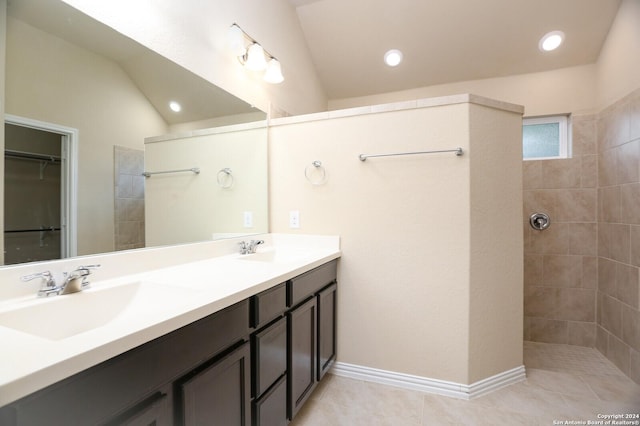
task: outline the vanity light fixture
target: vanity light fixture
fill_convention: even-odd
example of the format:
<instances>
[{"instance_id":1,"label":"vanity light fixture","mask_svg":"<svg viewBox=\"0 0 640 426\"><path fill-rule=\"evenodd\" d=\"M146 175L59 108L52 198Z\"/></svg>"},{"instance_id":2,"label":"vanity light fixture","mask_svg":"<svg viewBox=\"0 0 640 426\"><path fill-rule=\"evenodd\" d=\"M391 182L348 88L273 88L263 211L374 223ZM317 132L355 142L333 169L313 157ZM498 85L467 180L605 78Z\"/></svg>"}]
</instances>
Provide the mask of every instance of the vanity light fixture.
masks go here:
<instances>
[{"instance_id":1,"label":"vanity light fixture","mask_svg":"<svg viewBox=\"0 0 640 426\"><path fill-rule=\"evenodd\" d=\"M403 55L401 51L397 49L391 49L384 54L384 61L388 66L393 67L394 67L400 64L403 58Z\"/></svg>"},{"instance_id":2,"label":"vanity light fixture","mask_svg":"<svg viewBox=\"0 0 640 426\"><path fill-rule=\"evenodd\" d=\"M239 62L247 69L251 71L265 71L263 78L266 82L274 84L281 83L284 79L282 72L280 63L274 56L269 53L256 41L245 32L235 23L229 28L228 35L229 47L238 58Z\"/></svg>"},{"instance_id":3,"label":"vanity light fixture","mask_svg":"<svg viewBox=\"0 0 640 426\"><path fill-rule=\"evenodd\" d=\"M565 35L562 31L551 31L542 37L539 42L539 49L544 52L554 50L558 48L564 41Z\"/></svg>"}]
</instances>

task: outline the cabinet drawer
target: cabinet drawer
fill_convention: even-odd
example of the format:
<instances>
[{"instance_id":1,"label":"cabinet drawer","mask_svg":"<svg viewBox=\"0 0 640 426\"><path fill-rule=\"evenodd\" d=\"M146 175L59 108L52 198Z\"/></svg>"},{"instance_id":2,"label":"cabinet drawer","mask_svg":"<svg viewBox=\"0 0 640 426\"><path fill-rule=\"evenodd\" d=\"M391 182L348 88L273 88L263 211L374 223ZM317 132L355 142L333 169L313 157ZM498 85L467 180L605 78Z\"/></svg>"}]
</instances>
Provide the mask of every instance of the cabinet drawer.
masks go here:
<instances>
[{"instance_id":1,"label":"cabinet drawer","mask_svg":"<svg viewBox=\"0 0 640 426\"><path fill-rule=\"evenodd\" d=\"M324 287L336 279L337 269L337 260L333 260L301 275L290 280L288 287L288 306L292 307L303 301L308 297Z\"/></svg>"},{"instance_id":2,"label":"cabinet drawer","mask_svg":"<svg viewBox=\"0 0 640 426\"><path fill-rule=\"evenodd\" d=\"M257 398L263 393L279 378L285 373L287 357L286 351L287 337L286 319L282 318L268 327L252 336L254 369L253 396Z\"/></svg>"},{"instance_id":3,"label":"cabinet drawer","mask_svg":"<svg viewBox=\"0 0 640 426\"><path fill-rule=\"evenodd\" d=\"M288 422L286 413L287 403L286 399L287 395L286 376L283 376L269 391L254 403L253 416L253 426L286 426Z\"/></svg>"},{"instance_id":4,"label":"cabinet drawer","mask_svg":"<svg viewBox=\"0 0 640 426\"><path fill-rule=\"evenodd\" d=\"M259 328L274 319L283 314L286 309L286 286L284 282L282 284L253 296L251 300L252 304L252 318L251 325L256 328Z\"/></svg>"}]
</instances>

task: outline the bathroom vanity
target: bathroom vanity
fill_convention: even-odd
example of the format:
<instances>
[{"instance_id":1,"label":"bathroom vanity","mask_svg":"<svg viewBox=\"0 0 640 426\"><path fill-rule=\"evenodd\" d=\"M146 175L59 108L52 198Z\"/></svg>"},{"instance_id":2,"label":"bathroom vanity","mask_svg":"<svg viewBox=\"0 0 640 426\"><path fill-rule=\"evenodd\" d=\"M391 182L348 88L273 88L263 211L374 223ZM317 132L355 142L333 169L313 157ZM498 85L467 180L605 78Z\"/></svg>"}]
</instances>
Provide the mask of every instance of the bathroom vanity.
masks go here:
<instances>
[{"instance_id":1,"label":"bathroom vanity","mask_svg":"<svg viewBox=\"0 0 640 426\"><path fill-rule=\"evenodd\" d=\"M0 409L0 425L72 425L94 424L117 425L285 425L294 417L333 362L336 354L336 334L337 249L315 249L308 252L276 248L243 257L229 255L210 261L180 265L146 274L145 279L157 281L161 275L167 282L186 275L187 271L201 271L180 282L202 289L192 300L200 299L199 306L183 304L182 313L206 313L201 317L10 402ZM201 282L194 283L193 279L201 279L204 272L213 277L210 287L215 287L215 267L229 273L234 268L252 282L235 292L227 289L224 305L204 300L215 292ZM47 375L48 367L32 373L32 377ZM166 322L179 325L175 311ZM0 388L0 392L13 389L8 383ZM218 309L202 309L207 306L225 306ZM44 350L38 355L46 359L48 353ZM65 338L56 340L57 344L63 345ZM83 337L81 333L66 340Z\"/></svg>"}]
</instances>

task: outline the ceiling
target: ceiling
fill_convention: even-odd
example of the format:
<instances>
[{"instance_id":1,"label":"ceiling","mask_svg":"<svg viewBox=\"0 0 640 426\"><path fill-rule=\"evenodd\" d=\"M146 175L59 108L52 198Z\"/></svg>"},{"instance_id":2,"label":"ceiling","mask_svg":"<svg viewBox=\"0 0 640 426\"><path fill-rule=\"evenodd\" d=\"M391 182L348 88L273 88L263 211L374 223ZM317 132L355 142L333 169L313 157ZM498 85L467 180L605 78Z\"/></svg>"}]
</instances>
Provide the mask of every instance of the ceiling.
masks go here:
<instances>
[{"instance_id":1,"label":"ceiling","mask_svg":"<svg viewBox=\"0 0 640 426\"><path fill-rule=\"evenodd\" d=\"M48 33L117 62L169 125L257 112L255 108L225 91L107 26L93 19L61 1L41 0L8 0L8 15L27 23ZM171 100L179 102L183 107L179 114L170 111L169 104Z\"/></svg>"},{"instance_id":2,"label":"ceiling","mask_svg":"<svg viewBox=\"0 0 640 426\"><path fill-rule=\"evenodd\" d=\"M620 4L619 0L300 0L288 0L295 7L317 72L329 99L356 97L454 82L544 71L573 66L595 63ZM538 48L538 41L546 32L560 30L566 34L565 42L557 51L543 53ZM401 49L405 60L394 69L383 64L383 53L392 48Z\"/></svg>"}]
</instances>

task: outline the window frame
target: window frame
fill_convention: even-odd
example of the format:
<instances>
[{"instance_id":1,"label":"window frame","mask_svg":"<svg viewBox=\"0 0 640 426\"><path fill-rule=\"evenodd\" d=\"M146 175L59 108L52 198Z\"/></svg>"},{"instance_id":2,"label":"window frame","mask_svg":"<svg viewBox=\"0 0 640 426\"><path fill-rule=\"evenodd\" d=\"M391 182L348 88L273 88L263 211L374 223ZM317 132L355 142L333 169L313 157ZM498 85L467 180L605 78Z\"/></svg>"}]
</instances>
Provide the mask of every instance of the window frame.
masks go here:
<instances>
[{"instance_id":1,"label":"window frame","mask_svg":"<svg viewBox=\"0 0 640 426\"><path fill-rule=\"evenodd\" d=\"M543 160L566 159L571 158L571 137L570 133L571 129L570 124L570 115L555 115L551 116L546 116L526 117L522 119L522 126L529 125L559 123L559 151L558 156L544 157L533 157L525 158L523 153L523 161ZM524 137L521 141L524 151Z\"/></svg>"}]
</instances>

